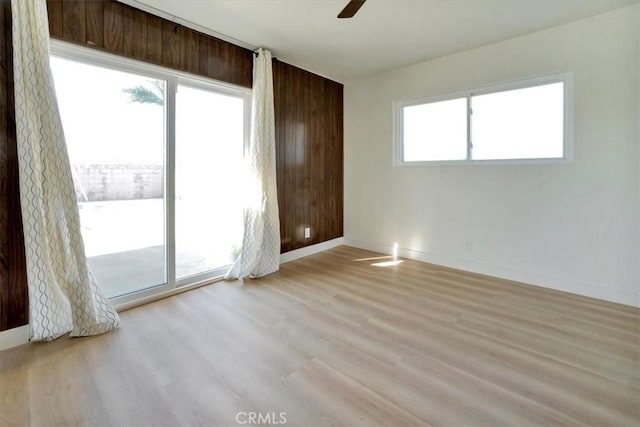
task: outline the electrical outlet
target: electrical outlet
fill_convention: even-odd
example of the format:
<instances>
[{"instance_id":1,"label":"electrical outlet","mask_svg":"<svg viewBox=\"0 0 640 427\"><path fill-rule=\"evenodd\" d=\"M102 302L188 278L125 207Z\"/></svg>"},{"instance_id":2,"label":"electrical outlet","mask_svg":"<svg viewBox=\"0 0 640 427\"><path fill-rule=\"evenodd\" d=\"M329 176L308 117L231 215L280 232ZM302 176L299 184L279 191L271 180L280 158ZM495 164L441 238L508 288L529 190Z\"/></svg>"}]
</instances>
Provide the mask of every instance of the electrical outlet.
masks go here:
<instances>
[{"instance_id":1,"label":"electrical outlet","mask_svg":"<svg viewBox=\"0 0 640 427\"><path fill-rule=\"evenodd\" d=\"M465 242L465 246L467 250L471 250L473 247L473 241L471 240L466 240Z\"/></svg>"},{"instance_id":2,"label":"electrical outlet","mask_svg":"<svg viewBox=\"0 0 640 427\"><path fill-rule=\"evenodd\" d=\"M309 227L305 227L304 230L304 237L305 239L309 239L311 236L311 228Z\"/></svg>"}]
</instances>

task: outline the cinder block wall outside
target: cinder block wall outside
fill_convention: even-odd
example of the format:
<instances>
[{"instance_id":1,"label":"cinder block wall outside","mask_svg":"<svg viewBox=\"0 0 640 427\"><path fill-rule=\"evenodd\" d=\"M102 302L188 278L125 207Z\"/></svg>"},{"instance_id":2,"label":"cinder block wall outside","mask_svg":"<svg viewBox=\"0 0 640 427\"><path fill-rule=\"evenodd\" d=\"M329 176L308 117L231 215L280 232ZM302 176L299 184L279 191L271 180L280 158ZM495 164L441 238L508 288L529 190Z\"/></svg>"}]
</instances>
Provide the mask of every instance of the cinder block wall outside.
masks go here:
<instances>
[{"instance_id":1,"label":"cinder block wall outside","mask_svg":"<svg viewBox=\"0 0 640 427\"><path fill-rule=\"evenodd\" d=\"M125 200L162 198L164 191L164 170L163 165L104 165L95 164L91 165L76 165L73 170L76 195L79 202L94 201Z\"/></svg>"}]
</instances>

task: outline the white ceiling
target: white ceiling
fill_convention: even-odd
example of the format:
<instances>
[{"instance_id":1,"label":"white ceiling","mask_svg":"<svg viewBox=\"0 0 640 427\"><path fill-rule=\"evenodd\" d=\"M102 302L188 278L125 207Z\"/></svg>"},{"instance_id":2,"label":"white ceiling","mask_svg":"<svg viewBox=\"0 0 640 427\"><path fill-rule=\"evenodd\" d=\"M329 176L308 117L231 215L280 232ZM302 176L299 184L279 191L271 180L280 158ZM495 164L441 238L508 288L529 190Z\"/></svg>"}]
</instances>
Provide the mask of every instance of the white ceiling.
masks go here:
<instances>
[{"instance_id":1,"label":"white ceiling","mask_svg":"<svg viewBox=\"0 0 640 427\"><path fill-rule=\"evenodd\" d=\"M349 79L462 51L588 17L638 2L638 0L368 0L353 19L336 19L336 16L349 0L119 0L126 3L250 48L267 47L281 60L342 82Z\"/></svg>"}]
</instances>

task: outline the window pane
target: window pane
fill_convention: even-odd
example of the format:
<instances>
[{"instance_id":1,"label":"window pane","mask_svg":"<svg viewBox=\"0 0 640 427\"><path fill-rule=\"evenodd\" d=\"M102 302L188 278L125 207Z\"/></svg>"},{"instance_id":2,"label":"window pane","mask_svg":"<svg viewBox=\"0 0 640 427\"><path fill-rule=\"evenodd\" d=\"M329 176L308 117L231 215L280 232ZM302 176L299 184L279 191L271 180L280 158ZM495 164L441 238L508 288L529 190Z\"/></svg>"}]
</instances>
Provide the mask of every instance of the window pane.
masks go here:
<instances>
[{"instance_id":1,"label":"window pane","mask_svg":"<svg viewBox=\"0 0 640 427\"><path fill-rule=\"evenodd\" d=\"M244 102L242 98L179 85L177 96L176 119L176 274L178 278L194 275L232 264L239 250L242 239L243 221L242 195L238 188L241 178L244 138Z\"/></svg>"},{"instance_id":2,"label":"window pane","mask_svg":"<svg viewBox=\"0 0 640 427\"><path fill-rule=\"evenodd\" d=\"M74 177L84 242L89 264L107 297L114 297L166 283L164 216L164 81L53 57L51 61L61 115Z\"/></svg>"},{"instance_id":3,"label":"window pane","mask_svg":"<svg viewBox=\"0 0 640 427\"><path fill-rule=\"evenodd\" d=\"M564 134L563 128L564 116L564 95L563 82L540 86L476 96L472 97L472 160L506 159L562 158Z\"/></svg>"},{"instance_id":4,"label":"window pane","mask_svg":"<svg viewBox=\"0 0 640 427\"><path fill-rule=\"evenodd\" d=\"M467 103L466 98L462 98L439 102L403 107L403 161L409 162L414 161L466 160L467 148Z\"/></svg>"}]
</instances>

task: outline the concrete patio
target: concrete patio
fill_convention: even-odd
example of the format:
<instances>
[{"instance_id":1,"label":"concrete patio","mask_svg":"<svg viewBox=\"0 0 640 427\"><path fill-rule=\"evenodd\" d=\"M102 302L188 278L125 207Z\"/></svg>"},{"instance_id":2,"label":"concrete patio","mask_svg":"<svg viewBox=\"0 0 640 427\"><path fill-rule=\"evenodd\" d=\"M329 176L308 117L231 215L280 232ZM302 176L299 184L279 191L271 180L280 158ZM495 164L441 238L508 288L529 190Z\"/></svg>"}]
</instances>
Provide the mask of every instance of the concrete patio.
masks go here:
<instances>
[{"instance_id":1,"label":"concrete patio","mask_svg":"<svg viewBox=\"0 0 640 427\"><path fill-rule=\"evenodd\" d=\"M110 298L161 285L167 282L164 232L165 224L163 199L145 199L90 202L79 203L85 249L90 266L106 295ZM178 201L176 207L178 221L176 243L176 275L178 279L229 265L234 261L242 234L242 222L237 213L224 209L200 209Z\"/></svg>"}]
</instances>

